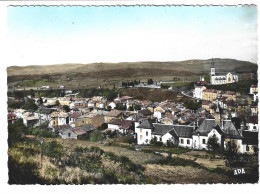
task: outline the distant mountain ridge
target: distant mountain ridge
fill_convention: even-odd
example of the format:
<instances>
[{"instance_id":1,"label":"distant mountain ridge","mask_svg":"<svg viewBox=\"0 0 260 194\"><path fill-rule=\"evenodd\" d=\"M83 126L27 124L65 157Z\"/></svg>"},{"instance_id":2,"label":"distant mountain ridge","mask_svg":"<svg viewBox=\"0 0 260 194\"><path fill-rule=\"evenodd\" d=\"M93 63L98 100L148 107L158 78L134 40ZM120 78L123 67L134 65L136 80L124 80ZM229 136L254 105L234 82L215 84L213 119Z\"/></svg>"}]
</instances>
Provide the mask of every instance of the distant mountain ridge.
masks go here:
<instances>
[{"instance_id":1,"label":"distant mountain ridge","mask_svg":"<svg viewBox=\"0 0 260 194\"><path fill-rule=\"evenodd\" d=\"M25 75L50 74L84 73L111 71L115 70L134 69L138 71L138 69L142 70L146 69L153 70L151 69L158 70L158 69L165 70L171 70L183 72L191 72L197 74L207 73L210 71L211 59L206 60L191 60L171 62L158 62L154 61L148 62L131 62L109 63L94 63L86 64L72 63L68 64L48 65L42 65L20 66L11 66L7 68L7 72L8 76ZM241 61L233 59L223 59L217 58L213 60L217 71L227 71L244 72L248 72L257 71L257 64L245 61Z\"/></svg>"}]
</instances>

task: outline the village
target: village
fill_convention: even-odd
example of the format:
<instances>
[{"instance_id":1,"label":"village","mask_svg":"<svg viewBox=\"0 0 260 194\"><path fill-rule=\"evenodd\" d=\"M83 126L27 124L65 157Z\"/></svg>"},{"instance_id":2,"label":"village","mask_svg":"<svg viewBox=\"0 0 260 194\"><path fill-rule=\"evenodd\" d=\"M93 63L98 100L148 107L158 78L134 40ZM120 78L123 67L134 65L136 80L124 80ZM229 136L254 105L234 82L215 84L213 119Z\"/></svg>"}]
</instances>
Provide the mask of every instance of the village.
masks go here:
<instances>
[{"instance_id":1,"label":"village","mask_svg":"<svg viewBox=\"0 0 260 194\"><path fill-rule=\"evenodd\" d=\"M187 104L180 102L176 103L169 100L158 102L135 99L130 96L118 96L111 101L104 96L94 96L90 98L79 98L69 90L65 90L66 97L55 97L51 98L43 97L36 97L26 96L24 100L32 100L38 108L34 113L25 109L14 109L8 113L8 123L14 123L19 119L23 119L23 124L29 129L35 127L41 127L42 123L46 126L44 130L48 130L58 135L64 139L80 139L89 138L91 133L96 131L100 133L103 138L108 139L114 135L121 136L126 136L134 138L137 145L147 145L153 142L160 143L164 145L171 143L177 147L185 147L191 149L204 150L208 150L207 142L212 136L216 136L222 151L225 149L227 142L234 141L237 145L239 153L243 153L254 154L258 149L258 87L251 84L250 91L247 95L242 95L238 92L234 91L225 91L213 89L207 89L207 85L202 76L199 82L194 83L194 88L189 91L192 95L193 102L197 107L188 107ZM238 76L229 72L225 73L216 73L213 60L212 60L210 75L210 79L211 85L215 85L232 83L238 81ZM40 89L49 90L48 86L44 86ZM14 97L9 97L9 99L14 99ZM66 89L62 85L62 89Z\"/></svg>"}]
</instances>

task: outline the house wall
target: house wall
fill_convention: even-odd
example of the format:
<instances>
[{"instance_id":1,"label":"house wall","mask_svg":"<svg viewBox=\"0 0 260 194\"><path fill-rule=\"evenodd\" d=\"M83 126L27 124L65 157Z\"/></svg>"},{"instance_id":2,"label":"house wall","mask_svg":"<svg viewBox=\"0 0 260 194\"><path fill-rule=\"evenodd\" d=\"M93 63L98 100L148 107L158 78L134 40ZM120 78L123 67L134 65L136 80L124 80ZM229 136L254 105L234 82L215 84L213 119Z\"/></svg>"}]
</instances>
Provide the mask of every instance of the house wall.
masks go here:
<instances>
[{"instance_id":1,"label":"house wall","mask_svg":"<svg viewBox=\"0 0 260 194\"><path fill-rule=\"evenodd\" d=\"M253 145L249 145L243 144L243 146L242 153L253 154L254 154L254 149L253 148L254 146ZM245 150L247 149L247 145L249 150L250 151Z\"/></svg>"},{"instance_id":2,"label":"house wall","mask_svg":"<svg viewBox=\"0 0 260 194\"><path fill-rule=\"evenodd\" d=\"M165 145L166 144L168 140L174 143L174 139L172 135L170 133L166 133L166 134L162 136L162 141Z\"/></svg>"},{"instance_id":3,"label":"house wall","mask_svg":"<svg viewBox=\"0 0 260 194\"><path fill-rule=\"evenodd\" d=\"M154 111L154 117L158 118L156 119L161 119L162 117L162 113L159 111Z\"/></svg>"},{"instance_id":4,"label":"house wall","mask_svg":"<svg viewBox=\"0 0 260 194\"><path fill-rule=\"evenodd\" d=\"M52 127L57 126L58 126L58 117L52 117L51 124Z\"/></svg>"},{"instance_id":5,"label":"house wall","mask_svg":"<svg viewBox=\"0 0 260 194\"><path fill-rule=\"evenodd\" d=\"M66 123L66 118L62 117L58 117L58 125L65 125Z\"/></svg>"},{"instance_id":6,"label":"house wall","mask_svg":"<svg viewBox=\"0 0 260 194\"><path fill-rule=\"evenodd\" d=\"M202 136L194 135L192 136L193 142L193 148L196 149L207 149L207 145L208 137L206 136ZM205 144L203 144L203 139L205 139Z\"/></svg>"},{"instance_id":7,"label":"house wall","mask_svg":"<svg viewBox=\"0 0 260 194\"><path fill-rule=\"evenodd\" d=\"M203 90L207 88L205 87L195 87L194 96L196 98L202 99Z\"/></svg>"},{"instance_id":8,"label":"house wall","mask_svg":"<svg viewBox=\"0 0 260 194\"><path fill-rule=\"evenodd\" d=\"M259 128L258 124L250 123L248 123L248 130L251 131L257 132L259 129Z\"/></svg>"},{"instance_id":9,"label":"house wall","mask_svg":"<svg viewBox=\"0 0 260 194\"><path fill-rule=\"evenodd\" d=\"M108 124L108 128L115 129L115 130L119 130L119 126L118 125Z\"/></svg>"},{"instance_id":10,"label":"house wall","mask_svg":"<svg viewBox=\"0 0 260 194\"><path fill-rule=\"evenodd\" d=\"M179 146L182 147L187 147L191 149L193 148L193 139L191 138L187 138L179 137ZM189 140L189 145L188 143Z\"/></svg>"},{"instance_id":11,"label":"house wall","mask_svg":"<svg viewBox=\"0 0 260 194\"><path fill-rule=\"evenodd\" d=\"M137 144L149 144L152 138L151 131L151 129L148 129L136 128L135 131L137 135Z\"/></svg>"},{"instance_id":12,"label":"house wall","mask_svg":"<svg viewBox=\"0 0 260 194\"><path fill-rule=\"evenodd\" d=\"M240 139L230 139L233 141L237 144L238 150L238 152L243 153L243 147L242 140ZM226 143L227 143L231 140L229 139L225 139L224 142L224 149L226 149Z\"/></svg>"},{"instance_id":13,"label":"house wall","mask_svg":"<svg viewBox=\"0 0 260 194\"><path fill-rule=\"evenodd\" d=\"M217 97L217 93L211 92L207 92L203 91L203 100L212 101L216 99Z\"/></svg>"},{"instance_id":14,"label":"house wall","mask_svg":"<svg viewBox=\"0 0 260 194\"><path fill-rule=\"evenodd\" d=\"M70 105L70 101L59 101L60 105L65 106L63 105L69 106Z\"/></svg>"},{"instance_id":15,"label":"house wall","mask_svg":"<svg viewBox=\"0 0 260 194\"><path fill-rule=\"evenodd\" d=\"M60 132L59 136L60 135L62 139L77 139L77 135L71 132L70 132L66 132L62 134ZM69 134L69 133L70 133L70 137Z\"/></svg>"}]
</instances>

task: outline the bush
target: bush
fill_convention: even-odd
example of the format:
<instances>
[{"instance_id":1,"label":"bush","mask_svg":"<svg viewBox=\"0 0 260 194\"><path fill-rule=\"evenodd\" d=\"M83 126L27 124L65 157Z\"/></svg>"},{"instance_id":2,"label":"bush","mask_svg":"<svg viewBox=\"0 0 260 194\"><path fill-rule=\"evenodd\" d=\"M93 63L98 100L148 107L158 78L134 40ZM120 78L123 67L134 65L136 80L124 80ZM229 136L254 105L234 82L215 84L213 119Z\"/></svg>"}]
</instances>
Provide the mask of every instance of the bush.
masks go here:
<instances>
[{"instance_id":1,"label":"bush","mask_svg":"<svg viewBox=\"0 0 260 194\"><path fill-rule=\"evenodd\" d=\"M15 143L21 141L22 139L22 133L24 133L26 129L26 126L24 125L22 120L18 120L18 121L12 124L9 124L8 127L8 143L9 147Z\"/></svg>"},{"instance_id":2,"label":"bush","mask_svg":"<svg viewBox=\"0 0 260 194\"><path fill-rule=\"evenodd\" d=\"M157 141L156 137L155 139L154 137L152 140L151 138L150 144L156 146L156 147L160 147L164 145L163 142Z\"/></svg>"},{"instance_id":3,"label":"bush","mask_svg":"<svg viewBox=\"0 0 260 194\"><path fill-rule=\"evenodd\" d=\"M43 145L43 151L45 155L50 157L53 158L61 158L65 153L62 145L60 144L56 141L50 141L52 142L48 142L44 144Z\"/></svg>"},{"instance_id":4,"label":"bush","mask_svg":"<svg viewBox=\"0 0 260 194\"><path fill-rule=\"evenodd\" d=\"M95 131L91 133L90 136L90 141L97 142L97 141L101 141L104 137L104 135L99 131Z\"/></svg>"},{"instance_id":5,"label":"bush","mask_svg":"<svg viewBox=\"0 0 260 194\"><path fill-rule=\"evenodd\" d=\"M215 134L213 136L209 137L207 144L207 147L210 151L211 149L214 154L219 152L220 150L220 144L218 142L219 139L217 138Z\"/></svg>"},{"instance_id":6,"label":"bush","mask_svg":"<svg viewBox=\"0 0 260 194\"><path fill-rule=\"evenodd\" d=\"M130 144L135 143L136 144L137 143L137 139L132 136L128 137L124 137L123 140L124 143L129 143Z\"/></svg>"}]
</instances>

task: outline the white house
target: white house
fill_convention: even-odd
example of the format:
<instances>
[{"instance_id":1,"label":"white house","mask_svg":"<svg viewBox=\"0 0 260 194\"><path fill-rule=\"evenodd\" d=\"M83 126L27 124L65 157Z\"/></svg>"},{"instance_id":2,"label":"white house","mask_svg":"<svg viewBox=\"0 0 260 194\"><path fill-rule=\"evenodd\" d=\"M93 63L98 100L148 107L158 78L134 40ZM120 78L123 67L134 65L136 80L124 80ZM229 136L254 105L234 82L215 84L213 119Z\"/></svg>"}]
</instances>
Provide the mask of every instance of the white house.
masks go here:
<instances>
[{"instance_id":1,"label":"white house","mask_svg":"<svg viewBox=\"0 0 260 194\"><path fill-rule=\"evenodd\" d=\"M116 103L115 102L111 102L111 104L110 102L108 106L112 107L110 108L113 109L116 107Z\"/></svg>"},{"instance_id":2,"label":"white house","mask_svg":"<svg viewBox=\"0 0 260 194\"><path fill-rule=\"evenodd\" d=\"M191 149L193 148L193 141L192 134L195 129L195 126L178 125L174 125L172 130L168 132L165 136L166 136L170 139L167 140L169 140L177 146L183 147L187 147ZM170 136L171 134L171 138L169 138Z\"/></svg>"},{"instance_id":3,"label":"white house","mask_svg":"<svg viewBox=\"0 0 260 194\"><path fill-rule=\"evenodd\" d=\"M58 125L63 125L68 124L69 120L68 119L68 113L62 112L61 111L58 115Z\"/></svg>"},{"instance_id":4,"label":"white house","mask_svg":"<svg viewBox=\"0 0 260 194\"><path fill-rule=\"evenodd\" d=\"M152 138L152 134L150 133L152 133L153 125L150 119L143 119L136 122L135 127L135 132L137 135L137 144L149 144Z\"/></svg>"},{"instance_id":5,"label":"white house","mask_svg":"<svg viewBox=\"0 0 260 194\"><path fill-rule=\"evenodd\" d=\"M203 90L207 89L206 88L205 86L195 86L194 93L193 92L193 97L200 99L202 99Z\"/></svg>"},{"instance_id":6,"label":"white house","mask_svg":"<svg viewBox=\"0 0 260 194\"><path fill-rule=\"evenodd\" d=\"M207 145L208 139L214 135L215 134L223 150L226 146L226 143L230 142L231 140L235 142L237 144L239 152L243 152L242 140L243 138L240 130L235 127L231 120L223 120L219 122L215 119L205 119L195 132L193 132L193 137L192 135L193 141L193 148L196 149L203 149L207 150Z\"/></svg>"}]
</instances>

